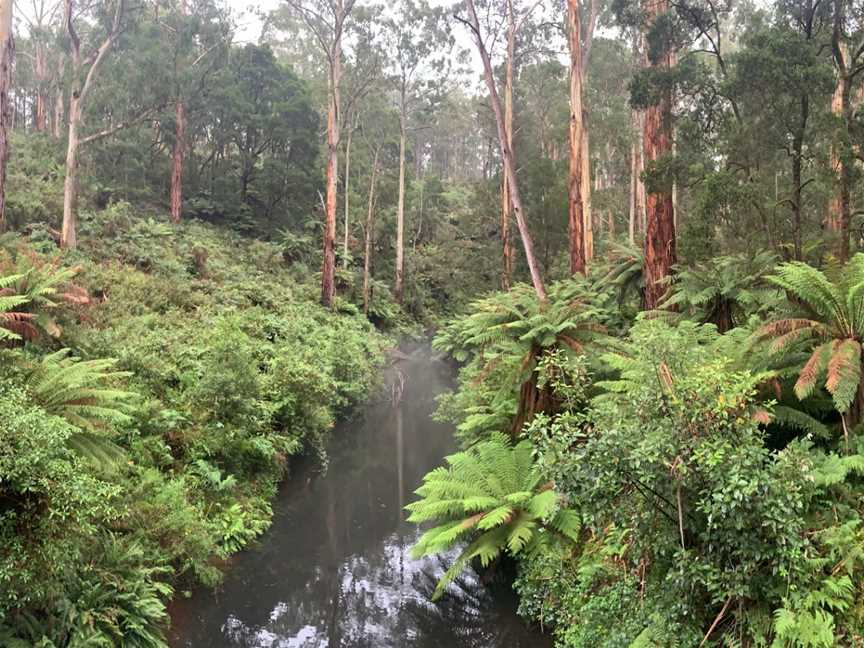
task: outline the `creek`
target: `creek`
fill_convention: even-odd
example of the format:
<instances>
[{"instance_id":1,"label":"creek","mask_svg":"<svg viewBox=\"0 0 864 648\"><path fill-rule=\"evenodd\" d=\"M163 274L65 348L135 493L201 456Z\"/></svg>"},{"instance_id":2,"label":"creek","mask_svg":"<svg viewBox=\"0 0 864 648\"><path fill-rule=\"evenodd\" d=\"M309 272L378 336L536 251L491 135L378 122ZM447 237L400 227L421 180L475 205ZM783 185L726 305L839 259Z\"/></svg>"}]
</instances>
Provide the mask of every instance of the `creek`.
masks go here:
<instances>
[{"instance_id":1,"label":"creek","mask_svg":"<svg viewBox=\"0 0 864 648\"><path fill-rule=\"evenodd\" d=\"M550 640L528 626L515 614L516 598L507 586L485 586L475 572L468 572L437 605L430 602L430 595L452 556L412 561L410 550L420 534L414 525L405 521L404 505L411 502L424 474L442 463L442 458L456 449L452 427L432 420L436 396L452 386L453 369L434 358L428 347L416 347L398 356L386 373L388 397L364 406L351 420L334 429L328 448L329 464L325 472L311 460L295 469L275 504L272 528L251 548L233 559L217 592L201 590L172 604L171 645L177 648L550 648Z\"/></svg>"}]
</instances>

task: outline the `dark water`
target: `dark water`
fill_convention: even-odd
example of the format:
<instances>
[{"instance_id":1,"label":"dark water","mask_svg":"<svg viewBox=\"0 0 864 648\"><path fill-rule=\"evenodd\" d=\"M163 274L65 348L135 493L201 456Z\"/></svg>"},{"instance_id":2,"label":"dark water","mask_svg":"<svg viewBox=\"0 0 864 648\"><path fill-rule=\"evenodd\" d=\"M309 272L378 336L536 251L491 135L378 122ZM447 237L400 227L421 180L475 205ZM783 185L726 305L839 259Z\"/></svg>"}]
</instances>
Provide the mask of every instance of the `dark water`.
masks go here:
<instances>
[{"instance_id":1,"label":"dark water","mask_svg":"<svg viewBox=\"0 0 864 648\"><path fill-rule=\"evenodd\" d=\"M412 561L409 550L418 537L416 528L405 521L404 507L425 474L456 448L449 428L431 420L435 396L449 387L453 372L422 349L397 362L388 373L389 384L404 385L402 401L395 407L388 401L369 405L358 418L334 431L328 471L323 475L313 466L296 473L275 507L273 526L255 548L240 555L228 570L223 587L217 593L202 591L172 606L173 647L342 648L549 648L550 641L525 625L515 614L516 599L508 592L487 590L471 572L436 606L428 601L439 575L447 568L447 558Z\"/></svg>"}]
</instances>

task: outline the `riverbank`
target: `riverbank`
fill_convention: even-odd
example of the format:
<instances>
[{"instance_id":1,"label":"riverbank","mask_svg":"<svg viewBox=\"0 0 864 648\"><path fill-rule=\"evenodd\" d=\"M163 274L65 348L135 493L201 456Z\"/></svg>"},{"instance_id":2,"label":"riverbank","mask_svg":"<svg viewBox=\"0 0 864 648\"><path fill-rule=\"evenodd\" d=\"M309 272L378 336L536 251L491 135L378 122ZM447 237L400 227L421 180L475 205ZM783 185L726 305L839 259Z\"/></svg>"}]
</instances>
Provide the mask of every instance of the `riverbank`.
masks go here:
<instances>
[{"instance_id":1,"label":"riverbank","mask_svg":"<svg viewBox=\"0 0 864 648\"><path fill-rule=\"evenodd\" d=\"M369 397L377 383L387 341L349 301L333 312L319 307L314 274L286 263L278 246L198 223L171 226L118 205L83 223L80 250L56 259L52 240L37 231L27 240L5 240L0 265L8 275L27 262L35 268L28 276L55 282L56 306L47 306L51 329L38 332L26 349L5 352L0 390L12 409L0 426L0 436L9 450L0 453L2 499L12 503L0 509L0 540L5 546L0 565L0 644L65 645L73 638L91 645L158 645L167 620L165 604L174 589L181 593L202 585L212 587L222 579L219 564L248 545L271 525L271 504L294 456L311 453L323 460L336 421ZM58 347L72 359L107 359L90 373L53 367L89 395L65 404L38 402L31 367L44 364Z\"/></svg>"}]
</instances>

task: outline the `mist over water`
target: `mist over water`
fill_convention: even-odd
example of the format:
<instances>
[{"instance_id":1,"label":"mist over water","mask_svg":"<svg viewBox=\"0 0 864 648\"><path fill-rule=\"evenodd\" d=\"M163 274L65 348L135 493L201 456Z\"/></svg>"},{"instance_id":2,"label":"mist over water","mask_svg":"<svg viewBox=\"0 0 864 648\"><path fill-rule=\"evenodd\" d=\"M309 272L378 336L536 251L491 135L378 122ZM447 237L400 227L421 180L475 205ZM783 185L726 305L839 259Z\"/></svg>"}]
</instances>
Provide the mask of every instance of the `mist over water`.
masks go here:
<instances>
[{"instance_id":1,"label":"mist over water","mask_svg":"<svg viewBox=\"0 0 864 648\"><path fill-rule=\"evenodd\" d=\"M470 571L438 605L429 601L437 579L447 566L448 559L411 560L410 550L420 534L414 525L405 521L404 505L412 500L424 474L441 463L442 458L456 449L451 427L431 421L436 396L450 386L453 370L435 359L424 347L397 361L387 374L388 383L403 394L398 406L386 399L369 405L350 422L338 427L331 436L329 468L324 476L311 464L295 472L276 504L273 526L255 547L235 558L218 592L198 591L190 600L180 600L172 606L172 645L178 648L238 647L251 648L546 648L552 644L515 615L516 599L508 592L486 589Z\"/></svg>"}]
</instances>

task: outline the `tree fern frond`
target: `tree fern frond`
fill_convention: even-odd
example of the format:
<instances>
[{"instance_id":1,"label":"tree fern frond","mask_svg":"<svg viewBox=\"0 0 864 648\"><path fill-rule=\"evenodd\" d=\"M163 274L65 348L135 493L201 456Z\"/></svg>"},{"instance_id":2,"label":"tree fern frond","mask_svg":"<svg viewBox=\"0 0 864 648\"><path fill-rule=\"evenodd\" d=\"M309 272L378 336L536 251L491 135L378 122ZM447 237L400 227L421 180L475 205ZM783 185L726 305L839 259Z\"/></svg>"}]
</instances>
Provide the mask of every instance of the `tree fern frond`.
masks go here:
<instances>
[{"instance_id":1,"label":"tree fern frond","mask_svg":"<svg viewBox=\"0 0 864 648\"><path fill-rule=\"evenodd\" d=\"M836 406L839 412L845 413L853 401L857 393L861 379L861 359L862 351L860 343L852 338L844 340L835 340L832 345L831 354L827 369L826 389L832 394Z\"/></svg>"}]
</instances>

